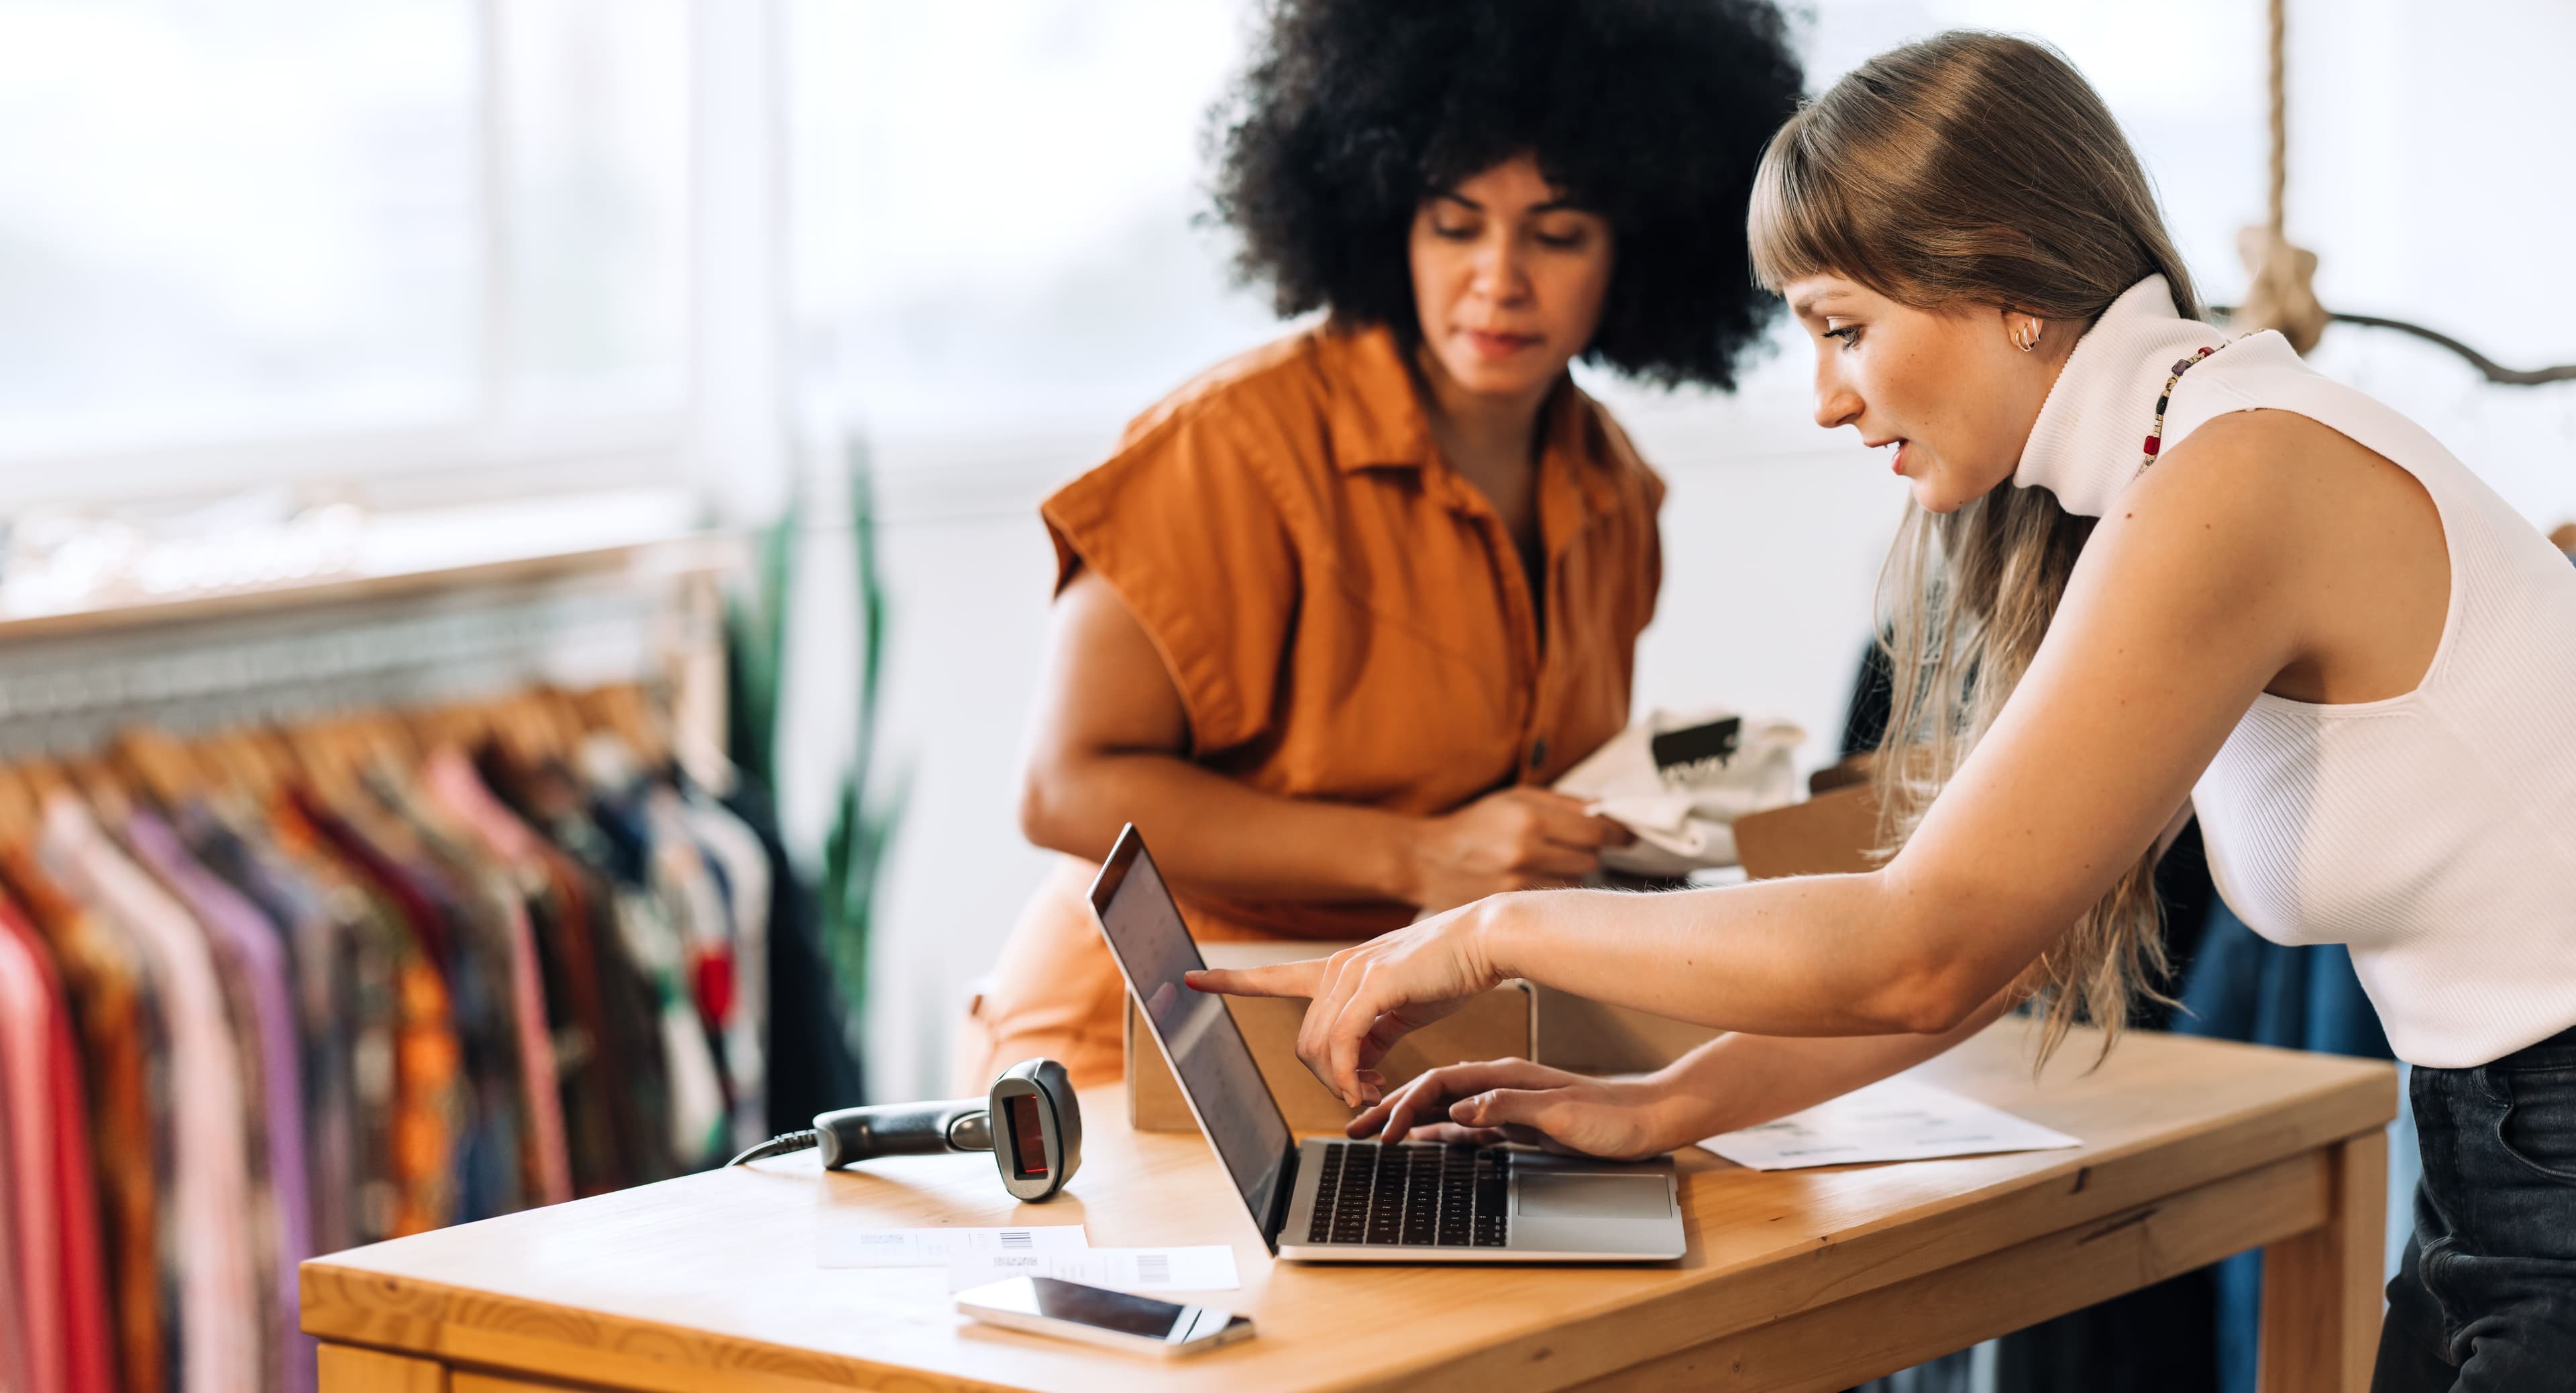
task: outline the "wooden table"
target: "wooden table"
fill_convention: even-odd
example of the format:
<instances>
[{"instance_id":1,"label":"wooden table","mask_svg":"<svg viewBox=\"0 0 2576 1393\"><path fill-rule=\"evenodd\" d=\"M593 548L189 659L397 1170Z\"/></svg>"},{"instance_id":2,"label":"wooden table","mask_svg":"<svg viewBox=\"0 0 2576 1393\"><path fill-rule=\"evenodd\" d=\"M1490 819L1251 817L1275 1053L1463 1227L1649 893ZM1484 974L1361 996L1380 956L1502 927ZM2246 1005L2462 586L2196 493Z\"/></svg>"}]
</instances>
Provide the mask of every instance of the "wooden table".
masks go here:
<instances>
[{"instance_id":1,"label":"wooden table","mask_svg":"<svg viewBox=\"0 0 2576 1393\"><path fill-rule=\"evenodd\" d=\"M1925 1070L1931 1079L2087 1140L2081 1150L1763 1174L1687 1149L1681 1163L1691 1251L1677 1264L1567 1268L1343 1266L1273 1263L1199 1136L1129 1132L1116 1090L1085 1094L1085 1160L1066 1197L1041 1207L1009 1203L984 1157L906 1158L823 1176L811 1152L372 1246L305 1263L303 1328L321 1338L323 1393L498 1393L535 1388L667 1390L949 1389L1287 1390L1838 1389L2258 1246L2267 1249L2262 1363L2269 1391L2364 1389L2380 1312L2385 1141L2397 1098L2389 1065L2170 1036L2133 1034L2093 1073L2096 1039L2079 1033L2035 1081L2024 1024L2009 1021ZM875 1226L1084 1222L1095 1247L1233 1242L1244 1285L1206 1300L1257 1317L1258 1339L1169 1363L962 1323L928 1274L820 1269L814 1231L826 1219Z\"/></svg>"}]
</instances>

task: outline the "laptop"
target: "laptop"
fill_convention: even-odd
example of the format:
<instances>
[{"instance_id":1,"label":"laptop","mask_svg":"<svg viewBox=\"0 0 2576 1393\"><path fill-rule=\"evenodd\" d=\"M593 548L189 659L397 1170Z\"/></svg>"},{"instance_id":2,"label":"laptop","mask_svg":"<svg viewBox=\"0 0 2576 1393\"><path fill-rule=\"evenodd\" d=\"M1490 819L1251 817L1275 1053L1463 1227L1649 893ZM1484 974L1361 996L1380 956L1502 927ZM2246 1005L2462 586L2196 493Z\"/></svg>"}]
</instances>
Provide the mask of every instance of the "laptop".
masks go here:
<instances>
[{"instance_id":1,"label":"laptop","mask_svg":"<svg viewBox=\"0 0 2576 1393\"><path fill-rule=\"evenodd\" d=\"M1201 1129L1232 1179L1256 1228L1275 1257L1310 1261L1525 1263L1677 1259L1687 1247L1671 1157L1630 1164L1575 1158L1514 1146L1481 1147L1293 1137L1222 997L1189 989L1182 976L1204 963L1137 829L1128 825L1092 886L1091 902L1106 939Z\"/></svg>"}]
</instances>

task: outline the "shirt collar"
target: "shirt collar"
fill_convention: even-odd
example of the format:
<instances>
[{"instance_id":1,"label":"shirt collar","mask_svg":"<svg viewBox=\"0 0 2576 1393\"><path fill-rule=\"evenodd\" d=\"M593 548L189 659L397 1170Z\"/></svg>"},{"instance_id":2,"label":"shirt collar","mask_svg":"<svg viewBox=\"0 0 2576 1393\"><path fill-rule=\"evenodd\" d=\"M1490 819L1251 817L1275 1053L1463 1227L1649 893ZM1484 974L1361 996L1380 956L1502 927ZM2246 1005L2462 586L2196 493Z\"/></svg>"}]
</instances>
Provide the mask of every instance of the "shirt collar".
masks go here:
<instances>
[{"instance_id":1,"label":"shirt collar","mask_svg":"<svg viewBox=\"0 0 2576 1393\"><path fill-rule=\"evenodd\" d=\"M1321 331L1328 358L1331 398L1328 425L1335 468L1346 474L1373 469L1422 469L1433 457L1435 446L1414 378L1393 332L1380 325L1352 327L1329 324ZM1607 472L1607 444L1591 437L1587 396L1569 380L1562 380L1541 411L1541 476L1558 469L1576 482L1591 516L1610 511L1617 503Z\"/></svg>"},{"instance_id":2,"label":"shirt collar","mask_svg":"<svg viewBox=\"0 0 2576 1393\"><path fill-rule=\"evenodd\" d=\"M1319 334L1326 356L1326 377L1330 398L1328 424L1335 467L1345 473L1384 467L1419 469L1430 459L1433 447L1428 424L1418 398L1412 375L1392 332L1382 325L1348 326L1329 322Z\"/></svg>"},{"instance_id":3,"label":"shirt collar","mask_svg":"<svg viewBox=\"0 0 2576 1393\"><path fill-rule=\"evenodd\" d=\"M2176 312L2166 278L2153 274L2122 293L2082 336L2048 394L2021 455L2013 480L2017 486L2047 488L2068 513L2100 517L2147 466L2143 443L2156 422L2157 403L2177 363L2226 340L2218 330Z\"/></svg>"}]
</instances>

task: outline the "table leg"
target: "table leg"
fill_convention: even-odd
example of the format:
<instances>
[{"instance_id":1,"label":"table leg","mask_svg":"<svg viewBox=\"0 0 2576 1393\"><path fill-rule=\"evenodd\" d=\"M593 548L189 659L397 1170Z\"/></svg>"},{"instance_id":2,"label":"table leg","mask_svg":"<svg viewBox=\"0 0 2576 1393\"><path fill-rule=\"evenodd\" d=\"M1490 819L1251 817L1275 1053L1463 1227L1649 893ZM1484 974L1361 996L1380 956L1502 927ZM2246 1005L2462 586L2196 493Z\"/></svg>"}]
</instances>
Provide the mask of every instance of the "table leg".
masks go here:
<instances>
[{"instance_id":1,"label":"table leg","mask_svg":"<svg viewBox=\"0 0 2576 1393\"><path fill-rule=\"evenodd\" d=\"M2322 1226L2274 1243L2264 1249L2260 1343L2260 1387L2264 1393L2367 1393L2382 1315L2387 1158L2385 1133L2374 1131L2335 1144L2325 1152L2331 1180L2328 1221Z\"/></svg>"}]
</instances>

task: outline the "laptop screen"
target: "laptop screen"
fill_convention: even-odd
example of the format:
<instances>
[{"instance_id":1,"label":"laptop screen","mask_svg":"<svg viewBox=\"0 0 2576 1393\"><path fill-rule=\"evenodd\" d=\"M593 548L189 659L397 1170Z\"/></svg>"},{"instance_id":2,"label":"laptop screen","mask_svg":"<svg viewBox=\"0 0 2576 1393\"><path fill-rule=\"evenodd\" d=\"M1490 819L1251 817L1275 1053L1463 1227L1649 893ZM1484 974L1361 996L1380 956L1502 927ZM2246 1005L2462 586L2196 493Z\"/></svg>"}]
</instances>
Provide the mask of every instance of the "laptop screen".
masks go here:
<instances>
[{"instance_id":1,"label":"laptop screen","mask_svg":"<svg viewBox=\"0 0 2576 1393\"><path fill-rule=\"evenodd\" d=\"M1182 982L1184 972L1205 966L1177 907L1135 828L1126 827L1092 888L1092 903L1106 936L1212 1146L1234 1179L1256 1227L1265 1231L1294 1147L1293 1137L1222 997L1195 991Z\"/></svg>"}]
</instances>

